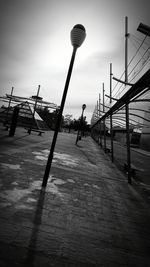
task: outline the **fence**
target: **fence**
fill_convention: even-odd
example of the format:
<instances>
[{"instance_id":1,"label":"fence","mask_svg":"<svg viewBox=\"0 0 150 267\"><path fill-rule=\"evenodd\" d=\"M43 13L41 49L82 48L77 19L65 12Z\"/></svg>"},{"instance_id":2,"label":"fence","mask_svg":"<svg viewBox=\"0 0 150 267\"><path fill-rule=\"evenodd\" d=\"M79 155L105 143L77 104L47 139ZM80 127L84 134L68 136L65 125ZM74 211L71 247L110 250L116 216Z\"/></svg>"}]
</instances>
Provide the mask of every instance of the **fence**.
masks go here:
<instances>
[{"instance_id":1,"label":"fence","mask_svg":"<svg viewBox=\"0 0 150 267\"><path fill-rule=\"evenodd\" d=\"M111 107L91 126L91 135L94 140L103 148L105 152L110 154L112 162L114 162L127 173L128 183L132 183L131 178L136 175L140 179L141 175L145 177L145 181L149 181L148 177L150 170L149 163L149 158L150 152L144 153L145 148L150 151L150 110L149 106L150 100L150 68L136 83L132 85L130 89Z\"/></svg>"}]
</instances>

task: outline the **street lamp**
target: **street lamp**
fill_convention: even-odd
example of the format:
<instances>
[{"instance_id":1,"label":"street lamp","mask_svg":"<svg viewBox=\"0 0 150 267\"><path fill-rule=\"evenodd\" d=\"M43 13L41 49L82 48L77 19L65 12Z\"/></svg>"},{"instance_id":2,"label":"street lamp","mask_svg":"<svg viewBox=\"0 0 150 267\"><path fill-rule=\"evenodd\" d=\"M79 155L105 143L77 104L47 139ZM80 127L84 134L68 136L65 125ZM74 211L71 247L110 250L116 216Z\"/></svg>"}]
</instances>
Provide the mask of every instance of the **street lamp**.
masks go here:
<instances>
[{"instance_id":1,"label":"street lamp","mask_svg":"<svg viewBox=\"0 0 150 267\"><path fill-rule=\"evenodd\" d=\"M83 114L86 107L86 104L83 104L82 107L82 112L79 125L78 132L77 133L76 144L77 146L77 143L80 139L81 141L81 135L79 134L80 130L83 120Z\"/></svg>"},{"instance_id":2,"label":"street lamp","mask_svg":"<svg viewBox=\"0 0 150 267\"><path fill-rule=\"evenodd\" d=\"M84 26L80 24L76 24L71 31L70 38L71 36L71 41L73 48L72 56L71 59L69 67L65 85L63 94L59 111L56 123L56 126L52 142L50 152L48 158L46 167L43 179L42 186L44 188L46 187L50 171L53 157L53 153L54 151L58 133L59 130L62 117L63 110L65 102L69 84L73 67L74 62L77 49L77 48L81 46L86 36L86 32Z\"/></svg>"}]
</instances>

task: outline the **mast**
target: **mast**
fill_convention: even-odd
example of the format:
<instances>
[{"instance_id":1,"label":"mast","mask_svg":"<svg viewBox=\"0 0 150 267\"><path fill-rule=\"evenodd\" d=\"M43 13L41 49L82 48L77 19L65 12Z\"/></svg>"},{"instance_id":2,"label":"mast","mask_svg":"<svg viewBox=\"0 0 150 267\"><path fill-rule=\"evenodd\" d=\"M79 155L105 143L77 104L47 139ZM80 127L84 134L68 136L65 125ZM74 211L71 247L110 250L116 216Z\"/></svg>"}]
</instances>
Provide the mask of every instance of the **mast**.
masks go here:
<instances>
[{"instance_id":1,"label":"mast","mask_svg":"<svg viewBox=\"0 0 150 267\"><path fill-rule=\"evenodd\" d=\"M131 183L131 163L130 146L130 137L129 120L129 104L127 101L126 106L126 136L127 152L127 160L128 176L128 183L132 184ZM125 83L128 83L128 39L129 35L128 30L128 17L125 17Z\"/></svg>"}]
</instances>

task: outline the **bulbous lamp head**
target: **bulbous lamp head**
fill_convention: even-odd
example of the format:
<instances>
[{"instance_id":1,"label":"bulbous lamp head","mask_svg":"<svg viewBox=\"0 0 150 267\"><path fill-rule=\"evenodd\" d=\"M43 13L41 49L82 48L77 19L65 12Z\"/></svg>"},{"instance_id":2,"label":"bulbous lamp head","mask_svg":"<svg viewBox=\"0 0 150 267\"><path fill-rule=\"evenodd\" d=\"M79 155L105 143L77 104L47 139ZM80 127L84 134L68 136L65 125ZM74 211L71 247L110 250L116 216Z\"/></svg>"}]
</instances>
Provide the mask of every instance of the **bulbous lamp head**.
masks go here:
<instances>
[{"instance_id":1,"label":"bulbous lamp head","mask_svg":"<svg viewBox=\"0 0 150 267\"><path fill-rule=\"evenodd\" d=\"M83 104L82 107L83 110L85 110L86 106L86 104Z\"/></svg>"},{"instance_id":2,"label":"bulbous lamp head","mask_svg":"<svg viewBox=\"0 0 150 267\"><path fill-rule=\"evenodd\" d=\"M86 32L84 26L80 24L76 24L78 25L75 25L71 31L71 42L74 48L77 48L81 46L84 41L86 36Z\"/></svg>"}]
</instances>

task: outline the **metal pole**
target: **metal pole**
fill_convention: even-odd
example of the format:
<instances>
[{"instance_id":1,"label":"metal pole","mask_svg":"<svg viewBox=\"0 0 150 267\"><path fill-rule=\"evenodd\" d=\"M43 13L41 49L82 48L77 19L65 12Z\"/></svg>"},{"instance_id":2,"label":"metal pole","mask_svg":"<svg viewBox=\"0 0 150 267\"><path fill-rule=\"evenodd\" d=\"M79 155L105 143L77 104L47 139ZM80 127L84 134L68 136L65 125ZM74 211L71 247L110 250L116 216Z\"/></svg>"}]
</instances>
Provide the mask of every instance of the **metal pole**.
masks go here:
<instances>
[{"instance_id":1,"label":"metal pole","mask_svg":"<svg viewBox=\"0 0 150 267\"><path fill-rule=\"evenodd\" d=\"M30 129L28 131L29 134L31 134L32 128L34 122L34 118L36 109L37 103L38 98L40 89L40 85L39 84L36 97L34 107L32 118L32 123L31 121Z\"/></svg>"},{"instance_id":2,"label":"metal pole","mask_svg":"<svg viewBox=\"0 0 150 267\"><path fill-rule=\"evenodd\" d=\"M10 97L8 106L7 111L5 123L8 123L8 115L10 107L12 97L13 93L14 87L12 87Z\"/></svg>"},{"instance_id":3,"label":"metal pole","mask_svg":"<svg viewBox=\"0 0 150 267\"><path fill-rule=\"evenodd\" d=\"M101 115L101 101L100 92L99 94L99 119ZM99 124L100 133L99 137L100 141L99 139L99 145L102 146L101 141L101 120Z\"/></svg>"},{"instance_id":4,"label":"metal pole","mask_svg":"<svg viewBox=\"0 0 150 267\"><path fill-rule=\"evenodd\" d=\"M112 163L114 161L114 157L113 142L113 130L112 117L112 113L110 116L110 127L111 141L111 157ZM110 63L110 106L112 102L112 63Z\"/></svg>"},{"instance_id":5,"label":"metal pole","mask_svg":"<svg viewBox=\"0 0 150 267\"><path fill-rule=\"evenodd\" d=\"M125 83L128 83L128 39L129 35L128 30L128 17L125 17Z\"/></svg>"},{"instance_id":6,"label":"metal pole","mask_svg":"<svg viewBox=\"0 0 150 267\"><path fill-rule=\"evenodd\" d=\"M99 118L101 115L101 101L100 92L99 95Z\"/></svg>"},{"instance_id":7,"label":"metal pole","mask_svg":"<svg viewBox=\"0 0 150 267\"><path fill-rule=\"evenodd\" d=\"M79 135L80 132L83 118L83 114L84 110L82 110L82 112L79 124L77 135L76 140L76 144L75 142L76 146L78 141L79 141L79 136L80 136L81 139L81 135Z\"/></svg>"},{"instance_id":8,"label":"metal pole","mask_svg":"<svg viewBox=\"0 0 150 267\"><path fill-rule=\"evenodd\" d=\"M98 119L99 119L99 101L97 99L97 113L96 111Z\"/></svg>"},{"instance_id":9,"label":"metal pole","mask_svg":"<svg viewBox=\"0 0 150 267\"><path fill-rule=\"evenodd\" d=\"M112 74L113 76L112 71L112 63L110 63L110 105L112 102Z\"/></svg>"},{"instance_id":10,"label":"metal pole","mask_svg":"<svg viewBox=\"0 0 150 267\"><path fill-rule=\"evenodd\" d=\"M103 122L104 138L104 151L106 151L106 131L105 122L105 118ZM105 95L104 82L103 85L103 112L105 112Z\"/></svg>"},{"instance_id":11,"label":"metal pole","mask_svg":"<svg viewBox=\"0 0 150 267\"><path fill-rule=\"evenodd\" d=\"M127 153L127 160L128 176L128 183L132 184L131 183L131 164L130 147L130 139L129 122L129 105L130 104L126 103L126 137ZM125 82L128 83L128 39L129 35L128 30L128 17L125 17Z\"/></svg>"},{"instance_id":12,"label":"metal pole","mask_svg":"<svg viewBox=\"0 0 150 267\"><path fill-rule=\"evenodd\" d=\"M129 122L129 108L127 103L126 105L126 134L127 150L127 160L128 176L128 183L132 184L131 183L131 164L130 149L130 137Z\"/></svg>"},{"instance_id":13,"label":"metal pole","mask_svg":"<svg viewBox=\"0 0 150 267\"><path fill-rule=\"evenodd\" d=\"M103 112L105 112L105 98L104 100L105 94L104 83L102 84L103 86Z\"/></svg>"},{"instance_id":14,"label":"metal pole","mask_svg":"<svg viewBox=\"0 0 150 267\"><path fill-rule=\"evenodd\" d=\"M9 136L11 136L9 137L14 136L16 130L18 117L19 113L19 108L17 105L15 108L14 106L13 116L12 114L12 119L10 127Z\"/></svg>"},{"instance_id":15,"label":"metal pole","mask_svg":"<svg viewBox=\"0 0 150 267\"><path fill-rule=\"evenodd\" d=\"M83 104L82 107L82 112L79 124L77 135L76 139L76 143L75 143L76 145L79 139L79 135L80 137L80 139L83 133L83 114L86 107L86 104ZM81 130L81 134L80 136L79 133Z\"/></svg>"},{"instance_id":16,"label":"metal pole","mask_svg":"<svg viewBox=\"0 0 150 267\"><path fill-rule=\"evenodd\" d=\"M103 120L104 134L104 150L106 153L106 130L105 123L105 119Z\"/></svg>"},{"instance_id":17,"label":"metal pole","mask_svg":"<svg viewBox=\"0 0 150 267\"><path fill-rule=\"evenodd\" d=\"M50 171L53 157L53 154L55 147L56 142L59 129L62 117L63 110L67 93L70 80L73 67L75 57L77 49L78 48L74 47L73 50L71 59L69 67L68 72L64 89L63 96L62 98L60 107L57 119L56 126L52 142L50 152L48 158L46 167L45 172L43 179L42 187L46 187L48 178L49 176Z\"/></svg>"},{"instance_id":18,"label":"metal pole","mask_svg":"<svg viewBox=\"0 0 150 267\"><path fill-rule=\"evenodd\" d=\"M101 125L101 120L100 122L100 145L102 148L102 141L101 128L102 128Z\"/></svg>"},{"instance_id":19,"label":"metal pole","mask_svg":"<svg viewBox=\"0 0 150 267\"><path fill-rule=\"evenodd\" d=\"M113 141L113 128L112 117L112 113L110 116L110 125L111 139L111 157L112 163L114 160L114 154Z\"/></svg>"},{"instance_id":20,"label":"metal pole","mask_svg":"<svg viewBox=\"0 0 150 267\"><path fill-rule=\"evenodd\" d=\"M39 84L36 97L35 102L33 116L33 120L34 118L36 109L37 103L38 98L40 89L40 85Z\"/></svg>"}]
</instances>

